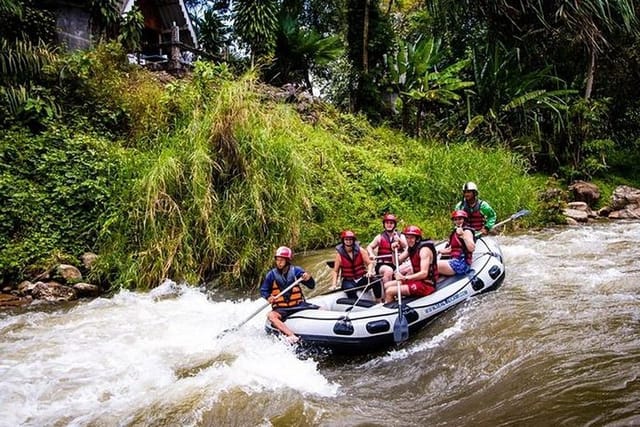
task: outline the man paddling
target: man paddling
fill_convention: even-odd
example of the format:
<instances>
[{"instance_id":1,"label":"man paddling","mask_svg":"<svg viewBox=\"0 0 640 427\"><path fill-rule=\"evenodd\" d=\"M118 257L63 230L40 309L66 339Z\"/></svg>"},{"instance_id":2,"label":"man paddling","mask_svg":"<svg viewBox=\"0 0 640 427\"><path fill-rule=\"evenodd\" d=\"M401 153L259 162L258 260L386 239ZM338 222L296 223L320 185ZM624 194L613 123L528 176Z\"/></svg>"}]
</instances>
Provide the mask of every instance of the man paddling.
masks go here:
<instances>
[{"instance_id":1,"label":"man paddling","mask_svg":"<svg viewBox=\"0 0 640 427\"><path fill-rule=\"evenodd\" d=\"M298 311L306 309L317 309L317 306L306 302L300 286L296 284L288 292L281 293L299 279L302 279L301 283L310 289L315 288L315 281L311 275L299 266L295 266L291 264L293 253L291 249L285 246L280 246L275 253L275 267L268 271L260 288L261 296L267 300L272 306L272 311L269 312L267 316L272 325L286 335L287 339L290 343L296 343L300 339L286 326L284 322L288 316Z\"/></svg>"}]
</instances>

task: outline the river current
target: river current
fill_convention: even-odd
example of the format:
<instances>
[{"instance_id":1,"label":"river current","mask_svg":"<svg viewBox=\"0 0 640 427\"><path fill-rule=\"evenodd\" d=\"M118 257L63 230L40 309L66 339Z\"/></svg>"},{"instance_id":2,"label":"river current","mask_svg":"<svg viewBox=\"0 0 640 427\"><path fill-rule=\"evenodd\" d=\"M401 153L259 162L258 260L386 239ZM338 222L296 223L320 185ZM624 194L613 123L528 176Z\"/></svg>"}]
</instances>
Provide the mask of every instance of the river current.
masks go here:
<instances>
[{"instance_id":1,"label":"river current","mask_svg":"<svg viewBox=\"0 0 640 427\"><path fill-rule=\"evenodd\" d=\"M618 222L577 227L550 229L514 236L497 236L505 257L507 276L501 288L465 302L440 316L401 347L366 356L333 358L323 354L298 355L290 345L264 333L264 313L258 314L239 329L222 333L243 321L263 305L256 292L238 297L215 295L169 281L148 293L122 291L113 297L82 301L64 307L32 306L20 312L0 312L0 426L389 426L640 426L640 222ZM299 256L295 261L315 273L319 288L306 296L328 289L330 272L324 262L332 257L331 249Z\"/></svg>"}]
</instances>

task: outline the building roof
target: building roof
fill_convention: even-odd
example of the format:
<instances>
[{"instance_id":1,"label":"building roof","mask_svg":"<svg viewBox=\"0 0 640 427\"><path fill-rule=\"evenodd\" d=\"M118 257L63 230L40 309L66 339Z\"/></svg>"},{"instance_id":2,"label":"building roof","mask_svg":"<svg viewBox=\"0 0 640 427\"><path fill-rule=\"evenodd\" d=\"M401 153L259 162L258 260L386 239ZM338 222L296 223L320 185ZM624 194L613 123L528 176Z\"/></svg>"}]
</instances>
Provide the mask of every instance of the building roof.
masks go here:
<instances>
[{"instance_id":1,"label":"building roof","mask_svg":"<svg viewBox=\"0 0 640 427\"><path fill-rule=\"evenodd\" d=\"M122 0L121 7L122 14L129 12L138 1L145 1L145 3L152 3L157 11L163 29L171 30L174 22L180 29L180 42L187 44L197 48L197 38L183 0Z\"/></svg>"}]
</instances>

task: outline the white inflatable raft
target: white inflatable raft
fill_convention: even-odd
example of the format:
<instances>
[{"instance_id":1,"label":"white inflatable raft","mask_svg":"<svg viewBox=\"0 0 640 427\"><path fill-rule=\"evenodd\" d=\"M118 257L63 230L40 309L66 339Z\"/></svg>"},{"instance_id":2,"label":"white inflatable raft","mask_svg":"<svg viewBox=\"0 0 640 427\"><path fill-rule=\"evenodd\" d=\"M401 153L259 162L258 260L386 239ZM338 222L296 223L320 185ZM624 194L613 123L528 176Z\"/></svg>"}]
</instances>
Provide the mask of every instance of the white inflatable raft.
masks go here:
<instances>
[{"instance_id":1,"label":"white inflatable raft","mask_svg":"<svg viewBox=\"0 0 640 427\"><path fill-rule=\"evenodd\" d=\"M336 353L366 353L381 350L394 344L394 325L400 316L397 302L385 304L376 304L371 291L367 290L356 303L356 299L349 299L344 292L335 292L307 299L321 309L302 310L289 316L284 323L301 339L302 346L316 346L330 349ZM425 297L414 298L402 297L403 313L407 321L409 329L409 338L436 316L454 306L478 294L492 290L500 286L505 277L505 272L502 253L495 239L488 237L482 237L477 240L470 272L465 275L447 277L438 282L436 292ZM278 333L268 321L265 329L270 333Z\"/></svg>"}]
</instances>

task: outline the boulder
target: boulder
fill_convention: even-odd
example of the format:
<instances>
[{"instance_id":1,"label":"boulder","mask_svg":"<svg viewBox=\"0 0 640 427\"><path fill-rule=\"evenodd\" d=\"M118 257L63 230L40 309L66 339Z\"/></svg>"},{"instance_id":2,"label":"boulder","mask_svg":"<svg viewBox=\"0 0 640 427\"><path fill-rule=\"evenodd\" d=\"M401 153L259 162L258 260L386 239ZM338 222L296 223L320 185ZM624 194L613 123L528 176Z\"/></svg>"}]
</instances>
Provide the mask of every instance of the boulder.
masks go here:
<instances>
[{"instance_id":1,"label":"boulder","mask_svg":"<svg viewBox=\"0 0 640 427\"><path fill-rule=\"evenodd\" d=\"M572 183L568 188L572 193L574 201L581 202L585 202L589 206L593 206L597 203L600 198L600 193L599 189L595 184L579 180Z\"/></svg>"},{"instance_id":2,"label":"boulder","mask_svg":"<svg viewBox=\"0 0 640 427\"><path fill-rule=\"evenodd\" d=\"M576 226L574 225L579 225L578 221L570 217L566 217L565 220L567 225L571 225Z\"/></svg>"},{"instance_id":3,"label":"boulder","mask_svg":"<svg viewBox=\"0 0 640 427\"><path fill-rule=\"evenodd\" d=\"M50 302L57 302L74 300L77 298L76 291L72 288L56 282L37 282L34 287L31 293L34 299L44 300Z\"/></svg>"},{"instance_id":4,"label":"boulder","mask_svg":"<svg viewBox=\"0 0 640 427\"><path fill-rule=\"evenodd\" d=\"M636 205L630 205L625 208L613 211L614 212L609 213L608 218L613 219L640 219L640 206Z\"/></svg>"},{"instance_id":5,"label":"boulder","mask_svg":"<svg viewBox=\"0 0 640 427\"><path fill-rule=\"evenodd\" d=\"M18 285L17 289L19 294L22 295L30 295L35 287L35 284L29 281L23 281Z\"/></svg>"},{"instance_id":6,"label":"boulder","mask_svg":"<svg viewBox=\"0 0 640 427\"><path fill-rule=\"evenodd\" d=\"M32 297L21 297L14 295L10 294L6 294L2 293L4 294L0 294L0 308L13 307L17 307L27 305L32 301Z\"/></svg>"},{"instance_id":7,"label":"boulder","mask_svg":"<svg viewBox=\"0 0 640 427\"><path fill-rule=\"evenodd\" d=\"M588 206L586 202L569 202L566 207L570 210L574 210L586 212L589 218L596 218L597 214Z\"/></svg>"},{"instance_id":8,"label":"boulder","mask_svg":"<svg viewBox=\"0 0 640 427\"><path fill-rule=\"evenodd\" d=\"M79 282L81 283L76 283L71 287L75 290L78 297L96 297L101 294L101 290L99 286L87 283Z\"/></svg>"},{"instance_id":9,"label":"boulder","mask_svg":"<svg viewBox=\"0 0 640 427\"><path fill-rule=\"evenodd\" d=\"M80 256L80 259L85 269L90 270L92 265L95 261L97 259L97 255L94 253L90 252L86 252Z\"/></svg>"},{"instance_id":10,"label":"boulder","mask_svg":"<svg viewBox=\"0 0 640 427\"><path fill-rule=\"evenodd\" d=\"M640 206L640 189L623 185L617 187L614 191L612 195L612 202L611 206L612 210L619 210L625 208L629 205L633 205Z\"/></svg>"},{"instance_id":11,"label":"boulder","mask_svg":"<svg viewBox=\"0 0 640 427\"><path fill-rule=\"evenodd\" d=\"M57 272L58 276L62 278L67 282L73 281L77 281L82 279L82 275L78 268L74 266L65 264L60 264L57 268Z\"/></svg>"},{"instance_id":12,"label":"boulder","mask_svg":"<svg viewBox=\"0 0 640 427\"><path fill-rule=\"evenodd\" d=\"M567 208L563 210L563 215L578 222L587 222L589 218L589 215L587 211Z\"/></svg>"}]
</instances>

